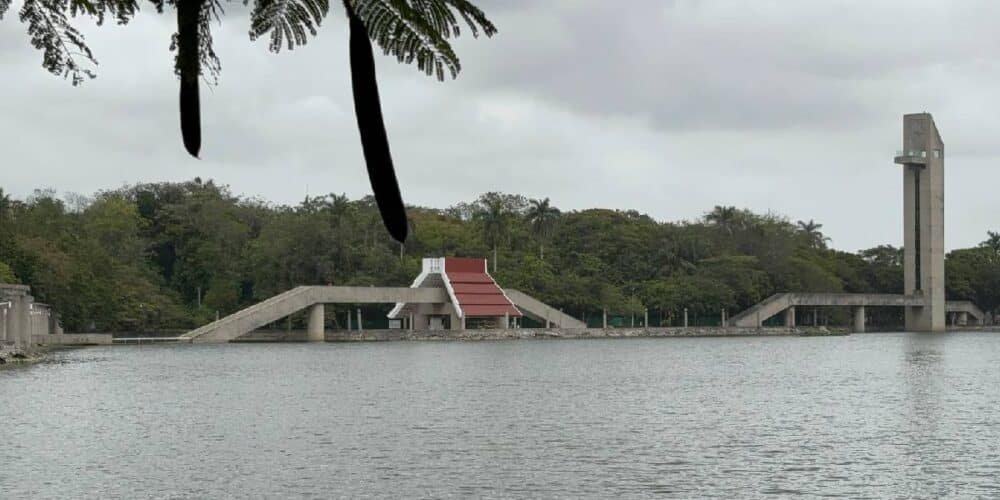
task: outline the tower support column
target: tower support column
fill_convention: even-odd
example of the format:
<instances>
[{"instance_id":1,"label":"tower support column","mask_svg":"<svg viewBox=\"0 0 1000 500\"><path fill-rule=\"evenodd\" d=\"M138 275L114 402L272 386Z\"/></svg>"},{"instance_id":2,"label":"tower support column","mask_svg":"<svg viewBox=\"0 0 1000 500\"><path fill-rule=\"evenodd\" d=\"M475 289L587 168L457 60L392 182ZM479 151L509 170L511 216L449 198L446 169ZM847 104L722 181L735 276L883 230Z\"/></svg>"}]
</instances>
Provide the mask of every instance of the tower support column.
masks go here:
<instances>
[{"instance_id":1,"label":"tower support column","mask_svg":"<svg viewBox=\"0 0 1000 500\"><path fill-rule=\"evenodd\" d=\"M858 306L853 309L853 331L857 333L864 333L866 327L865 306Z\"/></svg>"},{"instance_id":2,"label":"tower support column","mask_svg":"<svg viewBox=\"0 0 1000 500\"><path fill-rule=\"evenodd\" d=\"M926 113L904 115L903 134L903 150L895 157L895 163L903 165L904 231L904 295L923 298L924 305L905 307L905 327L907 331L945 331L946 317L944 282L944 145L931 115Z\"/></svg>"},{"instance_id":3,"label":"tower support column","mask_svg":"<svg viewBox=\"0 0 1000 500\"><path fill-rule=\"evenodd\" d=\"M316 304L310 307L307 330L307 340L311 342L323 342L325 339L325 330L324 326L325 320L325 304Z\"/></svg>"}]
</instances>

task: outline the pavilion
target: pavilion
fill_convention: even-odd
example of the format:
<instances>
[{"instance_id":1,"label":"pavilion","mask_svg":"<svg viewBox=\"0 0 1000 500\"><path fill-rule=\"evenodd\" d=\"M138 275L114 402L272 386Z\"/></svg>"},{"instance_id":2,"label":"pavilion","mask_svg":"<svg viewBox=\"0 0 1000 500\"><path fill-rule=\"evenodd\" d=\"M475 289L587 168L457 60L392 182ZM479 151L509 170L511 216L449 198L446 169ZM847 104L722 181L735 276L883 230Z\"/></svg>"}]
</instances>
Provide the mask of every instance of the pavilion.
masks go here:
<instances>
[{"instance_id":1,"label":"pavilion","mask_svg":"<svg viewBox=\"0 0 1000 500\"><path fill-rule=\"evenodd\" d=\"M441 303L396 303L388 316L393 327L428 330L491 328L507 328L524 315L489 273L486 258L474 258L444 257L444 258L423 258L421 272L414 281L410 288L438 288L446 290L448 301Z\"/></svg>"}]
</instances>

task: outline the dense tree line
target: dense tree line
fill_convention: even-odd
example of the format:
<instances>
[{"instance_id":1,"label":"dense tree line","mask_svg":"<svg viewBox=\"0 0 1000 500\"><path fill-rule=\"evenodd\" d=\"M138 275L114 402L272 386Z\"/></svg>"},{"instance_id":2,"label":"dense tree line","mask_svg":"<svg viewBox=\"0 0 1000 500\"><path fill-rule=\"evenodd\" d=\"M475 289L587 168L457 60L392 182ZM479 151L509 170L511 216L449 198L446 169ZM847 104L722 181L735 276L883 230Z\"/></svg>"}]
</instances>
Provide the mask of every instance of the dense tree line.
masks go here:
<instances>
[{"instance_id":1,"label":"dense tree line","mask_svg":"<svg viewBox=\"0 0 1000 500\"><path fill-rule=\"evenodd\" d=\"M619 323L650 309L652 324L677 324L686 307L692 322L716 322L723 307L733 315L774 293L784 291L901 293L902 287L902 249L886 245L854 253L830 250L817 222L792 221L774 214L758 214L732 207L715 207L699 220L665 224L637 211L598 209L562 212L545 200L531 200L517 195L486 193L475 200L444 209L410 207L411 237L402 245L390 239L371 196L356 201L337 194L307 198L295 206L277 206L258 199L234 196L227 187L197 179L189 182L135 185L86 197L41 190L21 201L0 193L0 282L30 283L38 300L52 304L61 314L67 331L133 331L191 327L301 284L408 285L420 268L422 256L490 256L496 279L505 287L521 289L594 324L605 307ZM949 252L946 263L948 298L973 300L983 309L996 312L1000 306L1000 234L992 233L980 246ZM901 310L874 310L874 324L900 324ZM846 321L846 311L833 312L830 321ZM372 320L388 308L370 308Z\"/></svg>"}]
</instances>

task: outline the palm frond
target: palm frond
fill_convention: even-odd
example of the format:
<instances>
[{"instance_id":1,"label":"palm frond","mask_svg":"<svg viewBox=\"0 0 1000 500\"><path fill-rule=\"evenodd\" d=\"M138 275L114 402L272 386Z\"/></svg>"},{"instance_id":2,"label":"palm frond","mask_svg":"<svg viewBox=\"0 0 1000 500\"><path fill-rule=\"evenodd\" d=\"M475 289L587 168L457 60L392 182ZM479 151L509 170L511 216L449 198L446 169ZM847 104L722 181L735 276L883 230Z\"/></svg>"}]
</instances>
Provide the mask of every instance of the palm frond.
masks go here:
<instances>
[{"instance_id":1,"label":"palm frond","mask_svg":"<svg viewBox=\"0 0 1000 500\"><path fill-rule=\"evenodd\" d=\"M343 2L348 15L350 32L350 62L355 112L370 181L383 223L394 239L401 243L405 242L408 232L407 216L395 173L382 114L375 70L375 65L370 35L365 25L347 0Z\"/></svg>"},{"instance_id":2,"label":"palm frond","mask_svg":"<svg viewBox=\"0 0 1000 500\"><path fill-rule=\"evenodd\" d=\"M172 48L176 50L175 69L180 81L179 104L182 139L186 150L194 157L198 156L201 144L200 115L199 78L201 73L200 54L200 29L202 13L202 0L179 0L177 4L177 32L174 36Z\"/></svg>"},{"instance_id":3,"label":"palm frond","mask_svg":"<svg viewBox=\"0 0 1000 500\"><path fill-rule=\"evenodd\" d=\"M123 25L128 23L138 11L139 7L136 0L69 0L69 7L71 15L75 17L85 15L95 18L96 22L99 26L103 24L105 20L109 15L114 18L117 24Z\"/></svg>"},{"instance_id":4,"label":"palm frond","mask_svg":"<svg viewBox=\"0 0 1000 500\"><path fill-rule=\"evenodd\" d=\"M277 54L286 44L289 51L297 46L306 44L309 35L315 36L318 28L329 10L329 0L257 0L251 14L250 38L253 40L270 33L270 40L269 49Z\"/></svg>"},{"instance_id":5,"label":"palm frond","mask_svg":"<svg viewBox=\"0 0 1000 500\"><path fill-rule=\"evenodd\" d=\"M415 62L420 70L444 80L445 74L456 77L461 68L461 63L448 40L460 35L464 24L473 36L492 36L497 30L481 10L467 0L349 0L349 6L364 23L371 38L385 54L395 56L399 62L410 64ZM307 42L310 36L314 36L329 10L329 0L256 0L251 15L250 39L255 40L266 35L270 36L269 51L278 52L284 47L290 50Z\"/></svg>"},{"instance_id":6,"label":"palm frond","mask_svg":"<svg viewBox=\"0 0 1000 500\"><path fill-rule=\"evenodd\" d=\"M19 14L20 21L28 25L28 32L33 46L43 52L43 67L53 74L70 78L74 87L87 79L95 78L95 74L91 68L97 65L97 61L85 43L83 35L70 24L65 0L25 0Z\"/></svg>"},{"instance_id":7,"label":"palm frond","mask_svg":"<svg viewBox=\"0 0 1000 500\"><path fill-rule=\"evenodd\" d=\"M410 64L416 62L418 69L429 75L436 75L438 79L443 80L446 72L455 78L461 70L461 64L448 39L460 35L460 25L456 13L465 21L474 37L481 32L489 36L496 34L496 28L480 10L466 0L354 0L354 4L359 16L365 23L372 38L383 50L385 54L395 56L399 62Z\"/></svg>"},{"instance_id":8,"label":"palm frond","mask_svg":"<svg viewBox=\"0 0 1000 500\"><path fill-rule=\"evenodd\" d=\"M11 0L0 0L0 20L2 20L4 16L4 15L9 8L11 4Z\"/></svg>"}]
</instances>

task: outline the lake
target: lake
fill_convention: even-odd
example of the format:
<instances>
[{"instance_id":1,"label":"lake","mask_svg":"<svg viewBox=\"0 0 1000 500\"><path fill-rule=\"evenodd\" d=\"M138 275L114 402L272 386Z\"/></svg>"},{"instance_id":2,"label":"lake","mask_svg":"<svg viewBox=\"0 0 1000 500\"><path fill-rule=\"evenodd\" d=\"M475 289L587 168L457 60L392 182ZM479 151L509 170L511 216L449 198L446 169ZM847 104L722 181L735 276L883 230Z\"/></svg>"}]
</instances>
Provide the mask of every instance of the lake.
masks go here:
<instances>
[{"instance_id":1,"label":"lake","mask_svg":"<svg viewBox=\"0 0 1000 500\"><path fill-rule=\"evenodd\" d=\"M5 498L450 497L630 498L651 496L739 498L790 494L882 497L1000 496L1000 333L898 334L821 337L692 338L328 344L257 344L113 346L55 352L42 364L0 370L0 496Z\"/></svg>"}]
</instances>

